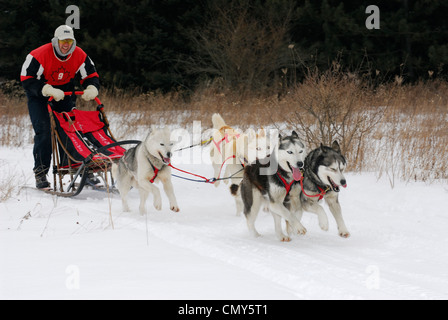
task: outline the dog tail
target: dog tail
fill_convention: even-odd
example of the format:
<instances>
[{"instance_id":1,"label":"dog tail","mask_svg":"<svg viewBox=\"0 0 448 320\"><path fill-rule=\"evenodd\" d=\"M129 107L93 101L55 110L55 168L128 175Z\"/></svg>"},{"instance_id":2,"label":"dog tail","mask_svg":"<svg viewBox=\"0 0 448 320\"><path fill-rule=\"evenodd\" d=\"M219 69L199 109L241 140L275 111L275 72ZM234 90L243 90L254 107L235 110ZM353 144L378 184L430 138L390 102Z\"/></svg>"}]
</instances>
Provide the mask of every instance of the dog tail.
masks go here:
<instances>
[{"instance_id":1,"label":"dog tail","mask_svg":"<svg viewBox=\"0 0 448 320\"><path fill-rule=\"evenodd\" d=\"M213 128L218 130L223 127L227 125L226 124L224 120L219 113L214 113L212 117Z\"/></svg>"},{"instance_id":2,"label":"dog tail","mask_svg":"<svg viewBox=\"0 0 448 320\"><path fill-rule=\"evenodd\" d=\"M230 187L230 191L233 196L237 196L238 194L239 185L235 184L232 184Z\"/></svg>"}]
</instances>

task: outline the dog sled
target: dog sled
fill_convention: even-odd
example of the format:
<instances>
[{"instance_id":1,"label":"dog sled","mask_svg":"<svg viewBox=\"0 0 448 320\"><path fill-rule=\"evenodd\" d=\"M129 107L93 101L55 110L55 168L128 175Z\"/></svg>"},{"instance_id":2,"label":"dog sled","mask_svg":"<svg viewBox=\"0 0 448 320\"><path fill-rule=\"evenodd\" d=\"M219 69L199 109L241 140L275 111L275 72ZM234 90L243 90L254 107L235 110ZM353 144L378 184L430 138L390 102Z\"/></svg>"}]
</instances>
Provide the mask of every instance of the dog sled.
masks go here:
<instances>
[{"instance_id":1,"label":"dog sled","mask_svg":"<svg viewBox=\"0 0 448 320\"><path fill-rule=\"evenodd\" d=\"M78 195L86 185L90 185L93 189L102 190L110 192L114 190L114 182L111 173L111 166L123 156L126 150L122 145L141 143L136 140L117 141L112 133L102 104L98 97L95 98L96 110L90 111L80 110L75 108L69 112L55 112L53 97L48 99L48 111L50 116L53 159L52 171L53 175L53 187L45 192L65 197L72 197ZM83 91L65 92L65 95L82 95ZM94 176L101 178L96 183L92 183L90 177Z\"/></svg>"}]
</instances>

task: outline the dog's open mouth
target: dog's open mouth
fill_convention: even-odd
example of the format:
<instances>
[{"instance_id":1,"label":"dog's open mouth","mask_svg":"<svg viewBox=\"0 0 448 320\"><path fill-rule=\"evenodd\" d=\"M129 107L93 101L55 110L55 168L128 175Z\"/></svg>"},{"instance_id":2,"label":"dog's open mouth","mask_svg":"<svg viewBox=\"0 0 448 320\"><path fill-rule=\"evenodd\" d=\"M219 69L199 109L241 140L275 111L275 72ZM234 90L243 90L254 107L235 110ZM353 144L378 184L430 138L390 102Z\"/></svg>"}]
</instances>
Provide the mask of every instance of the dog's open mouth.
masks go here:
<instances>
[{"instance_id":1,"label":"dog's open mouth","mask_svg":"<svg viewBox=\"0 0 448 320\"><path fill-rule=\"evenodd\" d=\"M292 173L294 181L300 181L302 178L302 173L300 169L296 167L293 166L292 167L288 161L287 163Z\"/></svg>"},{"instance_id":2,"label":"dog's open mouth","mask_svg":"<svg viewBox=\"0 0 448 320\"><path fill-rule=\"evenodd\" d=\"M330 185L333 191L335 192L339 192L340 190L339 186L329 177L328 178L329 183L330 181ZM347 185L345 184L343 185L341 186L345 188L346 188Z\"/></svg>"},{"instance_id":3,"label":"dog's open mouth","mask_svg":"<svg viewBox=\"0 0 448 320\"><path fill-rule=\"evenodd\" d=\"M328 178L329 183L330 181L330 185L333 191L335 192L339 192L340 190L338 185L329 177Z\"/></svg>"},{"instance_id":4,"label":"dog's open mouth","mask_svg":"<svg viewBox=\"0 0 448 320\"><path fill-rule=\"evenodd\" d=\"M159 151L159 155L164 164L168 165L170 162L171 161L169 157L164 157Z\"/></svg>"}]
</instances>

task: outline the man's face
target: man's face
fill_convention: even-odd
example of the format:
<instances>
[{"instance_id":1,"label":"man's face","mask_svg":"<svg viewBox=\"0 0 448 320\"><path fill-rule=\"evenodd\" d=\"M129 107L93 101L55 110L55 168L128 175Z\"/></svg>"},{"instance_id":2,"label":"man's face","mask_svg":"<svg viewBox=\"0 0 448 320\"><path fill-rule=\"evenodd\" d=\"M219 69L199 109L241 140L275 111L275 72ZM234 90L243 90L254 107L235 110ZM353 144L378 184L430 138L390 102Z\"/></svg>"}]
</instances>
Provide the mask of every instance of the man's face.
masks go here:
<instances>
[{"instance_id":1,"label":"man's face","mask_svg":"<svg viewBox=\"0 0 448 320\"><path fill-rule=\"evenodd\" d=\"M58 40L59 48L62 54L66 54L71 48L73 44L74 41L71 39L67 39L63 40Z\"/></svg>"}]
</instances>

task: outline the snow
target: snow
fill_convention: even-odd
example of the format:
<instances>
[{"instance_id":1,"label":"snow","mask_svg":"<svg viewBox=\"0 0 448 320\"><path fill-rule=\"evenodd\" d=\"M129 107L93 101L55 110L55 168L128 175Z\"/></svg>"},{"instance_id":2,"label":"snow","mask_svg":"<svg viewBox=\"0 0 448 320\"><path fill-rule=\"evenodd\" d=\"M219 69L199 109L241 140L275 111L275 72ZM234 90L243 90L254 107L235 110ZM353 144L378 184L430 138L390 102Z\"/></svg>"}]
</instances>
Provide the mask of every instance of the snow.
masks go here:
<instances>
[{"instance_id":1,"label":"snow","mask_svg":"<svg viewBox=\"0 0 448 320\"><path fill-rule=\"evenodd\" d=\"M448 211L448 188L446 183L397 183L392 190L387 179L377 179L375 173L347 174L348 187L340 192L343 215L351 235L347 240L338 236L335 222L329 211L330 231L321 231L315 215L305 212L302 222L309 232L303 236L294 236L291 242L286 243L276 240L271 213L261 212L255 225L263 237L253 239L248 232L244 216L236 216L234 201L225 183L216 188L211 184L191 182L173 177L174 188L181 211L177 213L171 212L164 194L162 211L156 211L149 200L147 217L138 214L138 191L129 192L132 213L122 213L120 195L84 189L78 197L60 198L24 186L34 187L32 171L32 145L21 147L0 147L0 186L11 179L18 186L7 200L0 204L0 299L254 299L286 300L293 299L448 299ZM192 148L193 156L176 155L172 162L179 167L209 177L213 176L210 164L185 161L191 158L207 158L208 148Z\"/></svg>"}]
</instances>

